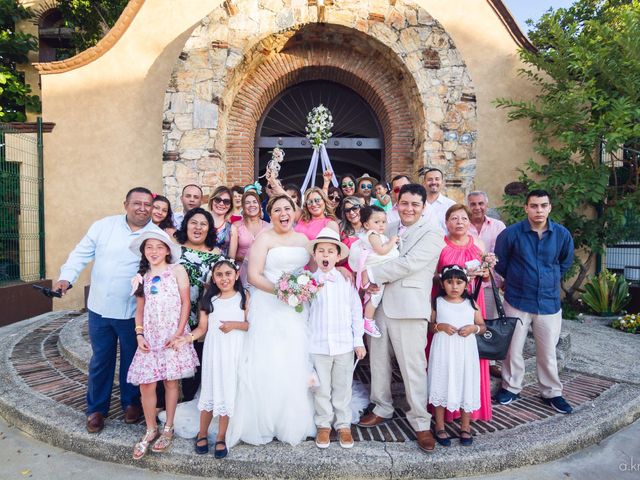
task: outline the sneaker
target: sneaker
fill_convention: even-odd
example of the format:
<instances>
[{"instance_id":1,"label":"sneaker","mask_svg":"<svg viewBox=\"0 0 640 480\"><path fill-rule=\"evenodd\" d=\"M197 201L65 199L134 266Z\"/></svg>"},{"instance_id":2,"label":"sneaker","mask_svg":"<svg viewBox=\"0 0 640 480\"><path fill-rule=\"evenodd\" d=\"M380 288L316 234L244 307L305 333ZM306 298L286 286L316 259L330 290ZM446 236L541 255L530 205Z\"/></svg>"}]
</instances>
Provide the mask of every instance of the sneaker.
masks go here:
<instances>
[{"instance_id":1,"label":"sneaker","mask_svg":"<svg viewBox=\"0 0 640 480\"><path fill-rule=\"evenodd\" d=\"M519 399L521 395L515 394L503 388L497 393L496 397L496 401L500 404L507 405Z\"/></svg>"},{"instance_id":2,"label":"sneaker","mask_svg":"<svg viewBox=\"0 0 640 480\"><path fill-rule=\"evenodd\" d=\"M542 398L543 402L550 406L558 412L565 414L570 414L573 412L573 408L566 401L562 396L557 396L552 398Z\"/></svg>"},{"instance_id":3,"label":"sneaker","mask_svg":"<svg viewBox=\"0 0 640 480\"><path fill-rule=\"evenodd\" d=\"M342 448L349 449L354 446L354 441L351 432L350 428L342 428L338 430L339 443Z\"/></svg>"},{"instance_id":4,"label":"sneaker","mask_svg":"<svg viewBox=\"0 0 640 480\"><path fill-rule=\"evenodd\" d=\"M373 320L365 318L364 321L364 327L365 333L369 335L374 338L380 338L382 335L375 322L375 320Z\"/></svg>"},{"instance_id":5,"label":"sneaker","mask_svg":"<svg viewBox=\"0 0 640 480\"><path fill-rule=\"evenodd\" d=\"M317 447L321 449L325 449L329 447L330 443L330 435L331 429L322 427L317 429L317 433L315 441Z\"/></svg>"}]
</instances>

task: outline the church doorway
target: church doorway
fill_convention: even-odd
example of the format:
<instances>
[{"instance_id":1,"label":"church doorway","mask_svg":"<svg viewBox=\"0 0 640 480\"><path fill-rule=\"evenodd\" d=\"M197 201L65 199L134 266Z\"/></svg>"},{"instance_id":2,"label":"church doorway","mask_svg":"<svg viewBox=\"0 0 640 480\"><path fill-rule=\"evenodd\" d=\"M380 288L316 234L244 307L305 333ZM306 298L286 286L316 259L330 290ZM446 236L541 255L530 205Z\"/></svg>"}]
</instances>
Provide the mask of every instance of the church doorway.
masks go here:
<instances>
[{"instance_id":1,"label":"church doorway","mask_svg":"<svg viewBox=\"0 0 640 480\"><path fill-rule=\"evenodd\" d=\"M332 136L326 145L328 154L334 170L338 176L348 173L354 174L357 178L366 172L377 178L384 178L384 138L379 122L369 104L358 94L342 84L325 80L314 80L299 83L285 90L271 102L265 110L257 126L255 148L255 178L264 175L267 163L270 159L273 148L279 147L286 151L280 174L280 178L283 184L289 183L302 184L309 166L313 151L306 136L307 114L315 107L322 104L331 111L333 118ZM322 172L318 169L316 180L316 185L322 186Z\"/></svg>"}]
</instances>

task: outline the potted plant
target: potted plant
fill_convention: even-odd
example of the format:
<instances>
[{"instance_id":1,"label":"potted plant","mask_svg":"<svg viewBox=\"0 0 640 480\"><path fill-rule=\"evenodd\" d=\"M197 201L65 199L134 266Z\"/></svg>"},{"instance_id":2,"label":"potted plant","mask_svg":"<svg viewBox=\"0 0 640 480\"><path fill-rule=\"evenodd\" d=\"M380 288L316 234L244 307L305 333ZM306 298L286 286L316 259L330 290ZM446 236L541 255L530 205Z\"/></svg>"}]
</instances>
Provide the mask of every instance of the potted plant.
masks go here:
<instances>
[{"instance_id":1,"label":"potted plant","mask_svg":"<svg viewBox=\"0 0 640 480\"><path fill-rule=\"evenodd\" d=\"M584 291L581 296L582 301L594 312L600 316L614 316L621 312L631 299L629 293L629 286L624 277L616 274L604 269L597 275L591 277L590 281L585 284Z\"/></svg>"}]
</instances>

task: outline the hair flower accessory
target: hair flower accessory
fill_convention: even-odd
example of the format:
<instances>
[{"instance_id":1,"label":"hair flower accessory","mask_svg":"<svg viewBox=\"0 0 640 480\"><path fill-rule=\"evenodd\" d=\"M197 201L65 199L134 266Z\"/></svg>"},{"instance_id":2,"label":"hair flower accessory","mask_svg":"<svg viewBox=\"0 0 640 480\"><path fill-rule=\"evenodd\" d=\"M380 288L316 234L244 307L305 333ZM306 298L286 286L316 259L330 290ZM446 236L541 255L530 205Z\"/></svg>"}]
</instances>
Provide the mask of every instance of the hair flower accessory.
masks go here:
<instances>
[{"instance_id":1,"label":"hair flower accessory","mask_svg":"<svg viewBox=\"0 0 640 480\"><path fill-rule=\"evenodd\" d=\"M249 184L244 187L244 192L246 192L250 190L255 190L259 196L260 195L262 194L262 187L259 181L252 182L254 183Z\"/></svg>"},{"instance_id":2,"label":"hair flower accessory","mask_svg":"<svg viewBox=\"0 0 640 480\"><path fill-rule=\"evenodd\" d=\"M467 275L467 271L463 268L458 265L451 265L453 266L448 266L443 268L439 276L441 277L449 271L452 270L460 271L466 275Z\"/></svg>"},{"instance_id":3,"label":"hair flower accessory","mask_svg":"<svg viewBox=\"0 0 640 480\"><path fill-rule=\"evenodd\" d=\"M224 256L225 255L221 255L215 262L212 268L212 270L218 265L221 263L227 263L231 265L236 271L238 271L240 267L233 258Z\"/></svg>"}]
</instances>

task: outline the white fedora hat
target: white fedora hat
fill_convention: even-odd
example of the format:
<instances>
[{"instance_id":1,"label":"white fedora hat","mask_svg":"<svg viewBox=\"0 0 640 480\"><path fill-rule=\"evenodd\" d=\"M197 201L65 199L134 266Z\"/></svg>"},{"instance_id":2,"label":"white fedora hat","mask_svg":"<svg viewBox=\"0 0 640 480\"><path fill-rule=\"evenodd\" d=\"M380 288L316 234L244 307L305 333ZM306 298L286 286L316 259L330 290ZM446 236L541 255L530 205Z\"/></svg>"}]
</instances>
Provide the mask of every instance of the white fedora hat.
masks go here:
<instances>
[{"instance_id":1,"label":"white fedora hat","mask_svg":"<svg viewBox=\"0 0 640 480\"><path fill-rule=\"evenodd\" d=\"M339 254L339 260L342 260L348 257L349 253L349 249L346 244L340 241L339 234L335 230L326 227L321 230L316 238L308 243L306 247L307 251L312 255L313 255L314 246L318 243L332 243L338 246L340 251Z\"/></svg>"},{"instance_id":2,"label":"white fedora hat","mask_svg":"<svg viewBox=\"0 0 640 480\"><path fill-rule=\"evenodd\" d=\"M140 247L145 240L150 239L156 239L165 243L169 249L171 256L170 263L178 263L182 252L180 245L173 242L166 232L158 228L154 228L144 232L138 237L132 241L129 248L132 253L139 257L141 256Z\"/></svg>"}]
</instances>

